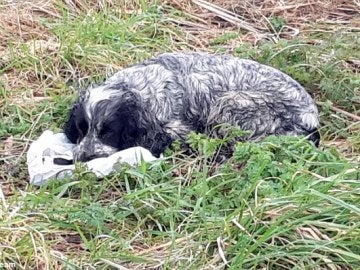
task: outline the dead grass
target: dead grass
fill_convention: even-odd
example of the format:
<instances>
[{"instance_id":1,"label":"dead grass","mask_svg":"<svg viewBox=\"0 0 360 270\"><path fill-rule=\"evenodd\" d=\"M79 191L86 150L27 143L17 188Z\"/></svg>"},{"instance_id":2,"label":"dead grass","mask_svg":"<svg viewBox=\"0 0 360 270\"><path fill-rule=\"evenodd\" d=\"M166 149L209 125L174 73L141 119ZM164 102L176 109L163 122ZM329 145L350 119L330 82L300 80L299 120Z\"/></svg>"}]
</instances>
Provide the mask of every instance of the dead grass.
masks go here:
<instances>
[{"instance_id":1,"label":"dead grass","mask_svg":"<svg viewBox=\"0 0 360 270\"><path fill-rule=\"evenodd\" d=\"M255 0L251 1L243 1L229 0L223 1L215 0L211 1L199 0L168 0L166 3L182 11L186 19L173 21L173 22L181 27L184 31L190 37L189 42L196 48L203 50L210 46L213 39L230 31L237 31L241 28L242 32L228 45L230 53L234 45L240 45L248 43L255 45L265 40L270 40L274 42L278 42L279 38L292 39L318 32L331 32L340 30L351 31L360 31L360 7L358 1L326 1L312 0L303 2L295 1L276 1L272 0L260 1ZM354 59L348 63L359 70L356 64L358 59ZM279 25L274 25L278 19L282 20Z\"/></svg>"},{"instance_id":2,"label":"dead grass","mask_svg":"<svg viewBox=\"0 0 360 270\"><path fill-rule=\"evenodd\" d=\"M42 113L50 111L50 123L55 116L49 107L34 109L58 96L63 97L62 88L69 88L75 78L80 80L88 77L87 70L76 63L66 66L60 54L62 44L52 31L46 26L46 21L55 21L65 14L74 18L81 13L90 15L108 7L129 15L140 14L143 7L134 1L76 0L0 1L0 81L7 91L0 99L0 116L14 114L4 110L13 109L19 115L32 115L27 118L29 126L18 136L8 135L0 140L0 186L6 198L20 198L27 196L22 192L28 189L25 160L24 155L33 133ZM304 37L316 33L334 33L338 31L353 32L360 32L360 2L355 0L342 1L338 0L327 1L313 0L302 1L248 0L243 1L233 0L167 0L160 3L165 22L172 26L176 26L178 31L168 30L174 44L186 44L168 48L171 50L182 46L187 49L203 51L211 51L215 39L230 33L235 35L220 48L231 51L237 46L250 44L255 46L269 40L276 43L281 39L291 40ZM174 240L170 238L158 239L144 243L144 231L132 229L126 231L125 224L120 231L124 238L133 235L133 239L127 240L128 250L134 255L146 261L138 260L117 264L115 260L99 259L95 266L127 267L128 269L161 268L166 261L182 261L184 266L190 260L212 252L209 260L203 269L210 269L213 264L225 269L227 263L225 254L227 248L234 244L233 240L219 238L214 242L196 243L196 236L190 234ZM6 224L5 228L13 230L13 234L7 234L6 242L14 245L24 237L29 238L38 254L27 255L35 259L38 270L46 268L50 263L44 259L51 257L53 269L61 269L63 265L58 262L67 260L66 255L85 254L86 260L91 261L89 249L86 245L86 237L74 230L47 229L58 221L45 221L39 234L34 228L39 221L34 214L41 216L41 209L36 209L37 213L21 214L21 223ZM350 113L334 104L329 110L329 118L341 122L345 132L352 136L348 138L338 135L338 130L328 136L330 140L323 140L323 146L336 148L342 155L353 162L359 162L359 119L360 111L355 109ZM332 237L310 225L296 227L296 237L305 241L329 241ZM297 208L303 204L293 206L285 202L286 207L282 207L265 211L264 228L287 212ZM174 178L189 181L180 188L188 188L197 168L190 163L185 166L184 172L174 171ZM100 199L105 201L116 202L121 200L122 193L116 188L111 189L110 184ZM355 74L360 74L360 57L355 55L341 63ZM93 67L95 73L105 73L108 62ZM280 237L275 236L270 240L272 244L278 241L291 248L292 244ZM11 221L21 208L21 199L18 206L15 201L11 217L5 217ZM234 226L246 235L241 224L230 221L225 230ZM315 36L310 42L316 46L322 43L322 37ZM326 269L341 269L329 260ZM248 213L250 221L259 222L251 211ZM99 235L105 240L97 242L100 248L106 240L106 235ZM178 11L177 16L172 16L170 5ZM44 253L47 248L51 249L51 256ZM330 56L325 54L321 56L324 61ZM152 222L150 215L143 219ZM183 224L176 228L180 233ZM53 59L50 63L45 62L47 58ZM114 68L119 68L122 63L118 63ZM352 269L345 265L342 269ZM30 65L27 61L37 63ZM72 210L73 206L65 205ZM315 266L317 258L313 258Z\"/></svg>"},{"instance_id":3,"label":"dead grass","mask_svg":"<svg viewBox=\"0 0 360 270\"><path fill-rule=\"evenodd\" d=\"M40 22L45 18L54 17L58 17L60 16L53 7L50 1L21 1L13 3L3 4L0 13L0 51L6 51L9 46L17 46L31 40L48 40L51 38L51 34Z\"/></svg>"},{"instance_id":4,"label":"dead grass","mask_svg":"<svg viewBox=\"0 0 360 270\"><path fill-rule=\"evenodd\" d=\"M336 0L328 1L310 0L303 2L292 0L283 1L267 0L263 1L255 0L247 0L243 1L231 0L220 1L216 0L209 1L201 0L168 0L163 3L172 6L184 12L188 19L181 21L174 21L192 34L196 32L204 39L218 35L221 30L242 28L250 34L242 38L247 41L276 33L278 37L287 38L305 34L310 31L327 31L338 30L345 27L349 31L360 31L360 5L358 1ZM41 23L44 19L59 18L61 14L56 6L61 6L73 14L84 12L89 14L107 6L112 6L117 1L65 1L61 4L57 1L35 0L37 1L21 1L10 4L3 4L0 13L0 53L7 50L10 45L17 45L32 40L36 40L38 48L41 42L52 43L53 36ZM284 25L281 30L275 29L270 20L275 17L281 17L284 21ZM138 6L129 6L124 8L129 14L140 11ZM203 40L200 44L207 41ZM50 47L55 46L51 43Z\"/></svg>"},{"instance_id":5,"label":"dead grass","mask_svg":"<svg viewBox=\"0 0 360 270\"><path fill-rule=\"evenodd\" d=\"M206 29L210 27L215 35L222 29L236 29L239 27L249 34L243 38L247 41L256 41L273 36L290 39L298 35L305 35L309 32L316 31L333 31L341 28L345 28L349 31L360 31L360 5L358 1L346 1L342 0L324 1L315 0L301 1L282 1L268 0L262 1L256 0L250 1L224 0L226 1L216 0L209 1L201 0L173 0L168 3L190 15L197 20L201 27ZM284 19L284 25L279 29L275 28L271 19L276 17ZM198 27L199 35L201 35L202 29ZM197 29L192 29L193 33Z\"/></svg>"},{"instance_id":6,"label":"dead grass","mask_svg":"<svg viewBox=\"0 0 360 270\"><path fill-rule=\"evenodd\" d=\"M351 1L337 0L328 1L310 0L299 3L299 1L251 0L244 1L230 0L221 1L217 0L208 1L202 0L168 0L163 3L172 6L182 11L184 19L169 18L170 22L179 26L185 31L185 36L178 36L178 41L186 42L195 50L207 50L212 39L229 31L236 31L239 27L244 32L232 41L238 45L246 43L256 44L263 40L272 40L277 42L279 38L291 39L298 36L306 35L310 32L325 31L336 31L344 27L347 31L360 31L360 9L359 2L355 0ZM44 20L56 19L61 17L61 10L70 14L78 14L83 11L89 14L102 8L109 7L118 8L119 3L126 6L121 9L130 14L141 12L141 7L114 1L78 1L74 0L62 1L51 1L38 0L34 1L18 1L1 5L0 16L0 68L7 65L11 56L15 54L19 56L29 54L34 57L49 56L56 56L60 43L56 38L43 24ZM12 69L7 67L5 73L0 75L0 79L13 89L21 89L25 87L33 89L33 96L42 96L41 90L43 86L33 71L26 72ZM359 72L358 59L350 59L347 64ZM273 18L281 18L284 22L279 26L274 26ZM25 53L21 48L30 48Z\"/></svg>"}]
</instances>

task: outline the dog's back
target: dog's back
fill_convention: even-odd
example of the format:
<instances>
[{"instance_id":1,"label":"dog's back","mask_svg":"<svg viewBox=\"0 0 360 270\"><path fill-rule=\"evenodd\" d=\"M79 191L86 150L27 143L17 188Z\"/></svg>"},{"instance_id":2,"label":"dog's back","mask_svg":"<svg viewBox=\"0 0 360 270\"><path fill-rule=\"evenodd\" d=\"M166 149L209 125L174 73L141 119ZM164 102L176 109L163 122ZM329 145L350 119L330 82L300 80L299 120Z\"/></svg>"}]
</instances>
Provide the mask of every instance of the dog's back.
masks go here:
<instances>
[{"instance_id":1,"label":"dog's back","mask_svg":"<svg viewBox=\"0 0 360 270\"><path fill-rule=\"evenodd\" d=\"M146 66L159 65L176 74L178 85L185 91L182 99L183 119L189 124L201 131L206 131L217 125L225 123L238 126L245 130L253 130L252 139L272 134L305 135L316 133L310 138L318 145L319 136L316 130L319 124L317 108L313 100L300 84L287 75L274 68L249 60L240 59L228 55L220 56L211 55L204 53L166 53L141 64Z\"/></svg>"}]
</instances>

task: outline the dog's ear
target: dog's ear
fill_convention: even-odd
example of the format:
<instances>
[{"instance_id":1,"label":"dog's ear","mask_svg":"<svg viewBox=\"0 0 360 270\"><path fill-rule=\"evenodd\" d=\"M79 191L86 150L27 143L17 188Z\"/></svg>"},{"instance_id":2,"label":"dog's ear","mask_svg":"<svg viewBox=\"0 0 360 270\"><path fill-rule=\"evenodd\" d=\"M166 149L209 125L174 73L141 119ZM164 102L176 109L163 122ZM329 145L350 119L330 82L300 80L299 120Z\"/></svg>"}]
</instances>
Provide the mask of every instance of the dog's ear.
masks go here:
<instances>
[{"instance_id":1,"label":"dog's ear","mask_svg":"<svg viewBox=\"0 0 360 270\"><path fill-rule=\"evenodd\" d=\"M105 114L111 116L106 118L106 122L103 122L103 126L102 133L106 134L103 136L104 142L121 150L138 145L140 140L145 136L146 130L142 126L143 119L141 118L142 112L141 108L135 99L131 100L127 99L120 99L117 101L112 103L113 106L107 107Z\"/></svg>"},{"instance_id":2,"label":"dog's ear","mask_svg":"<svg viewBox=\"0 0 360 270\"><path fill-rule=\"evenodd\" d=\"M143 147L149 150L155 157L159 157L163 153L166 148L170 146L173 140L169 134L165 131L164 127L164 123L161 123L153 112L149 110L149 106L145 106L135 102L131 110L129 127L129 131L134 130L133 136L137 138L133 145L138 145Z\"/></svg>"},{"instance_id":3,"label":"dog's ear","mask_svg":"<svg viewBox=\"0 0 360 270\"><path fill-rule=\"evenodd\" d=\"M87 132L88 124L87 124L84 110L80 103L76 103L72 108L70 111L67 122L65 124L63 129L64 129L65 134L69 140L73 143L78 143L80 139L82 139Z\"/></svg>"},{"instance_id":4,"label":"dog's ear","mask_svg":"<svg viewBox=\"0 0 360 270\"><path fill-rule=\"evenodd\" d=\"M77 105L74 105L71 109L69 114L68 119L65 124L63 128L65 134L70 141L75 144L77 141L79 137L79 132L77 129L75 120L76 118L76 110L75 106Z\"/></svg>"},{"instance_id":5,"label":"dog's ear","mask_svg":"<svg viewBox=\"0 0 360 270\"><path fill-rule=\"evenodd\" d=\"M118 149L124 149L135 146L141 146L148 149L154 156L159 157L172 142L170 135L165 132L163 127L153 112L149 111L149 107L140 102L138 97L133 94L128 94L116 103L116 112L113 123L111 129L114 129L118 135Z\"/></svg>"},{"instance_id":6,"label":"dog's ear","mask_svg":"<svg viewBox=\"0 0 360 270\"><path fill-rule=\"evenodd\" d=\"M127 110L122 110L124 111L118 111L117 114L119 117L119 121L121 121L120 125L121 125L119 134L120 138L119 137L120 140L121 148L125 149L137 145L138 143L145 134L145 130L140 128L139 123L139 112Z\"/></svg>"}]
</instances>

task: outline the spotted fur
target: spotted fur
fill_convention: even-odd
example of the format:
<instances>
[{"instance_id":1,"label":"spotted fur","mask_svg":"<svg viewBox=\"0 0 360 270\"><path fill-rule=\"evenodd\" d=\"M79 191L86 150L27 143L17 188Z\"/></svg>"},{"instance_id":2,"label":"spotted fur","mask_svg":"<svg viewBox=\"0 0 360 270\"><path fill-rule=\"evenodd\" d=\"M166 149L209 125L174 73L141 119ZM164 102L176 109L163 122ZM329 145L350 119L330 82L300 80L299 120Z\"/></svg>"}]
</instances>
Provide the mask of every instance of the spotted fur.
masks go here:
<instances>
[{"instance_id":1,"label":"spotted fur","mask_svg":"<svg viewBox=\"0 0 360 270\"><path fill-rule=\"evenodd\" d=\"M71 111L69 119L65 126L65 133L72 142L78 144L74 155L80 160L87 160L102 156L106 156L120 150L135 146L141 146L150 150L155 156L159 156L175 139L185 140L190 131L210 133L213 128L222 124L233 125L252 132L246 139L253 140L269 135L307 135L316 145L320 142L317 130L319 123L318 111L313 100L300 84L287 75L274 68L249 60L240 59L229 55L213 55L205 53L166 53L119 71L100 85L90 87L82 93Z\"/></svg>"}]
</instances>

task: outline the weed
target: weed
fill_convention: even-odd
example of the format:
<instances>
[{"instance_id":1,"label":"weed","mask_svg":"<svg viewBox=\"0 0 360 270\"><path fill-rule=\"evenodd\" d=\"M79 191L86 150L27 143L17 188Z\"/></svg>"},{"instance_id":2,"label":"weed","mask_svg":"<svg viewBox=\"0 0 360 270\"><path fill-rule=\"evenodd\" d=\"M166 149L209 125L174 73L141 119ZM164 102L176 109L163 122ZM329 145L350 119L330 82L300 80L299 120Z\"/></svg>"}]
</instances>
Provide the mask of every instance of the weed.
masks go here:
<instances>
[{"instance_id":1,"label":"weed","mask_svg":"<svg viewBox=\"0 0 360 270\"><path fill-rule=\"evenodd\" d=\"M284 18L276 16L275 16L270 19L271 26L274 30L278 32L283 28L286 23L284 19Z\"/></svg>"},{"instance_id":2,"label":"weed","mask_svg":"<svg viewBox=\"0 0 360 270\"><path fill-rule=\"evenodd\" d=\"M213 39L210 43L210 45L219 45L227 43L228 41L233 39L237 38L239 34L237 33L226 33L221 36L219 36Z\"/></svg>"}]
</instances>

